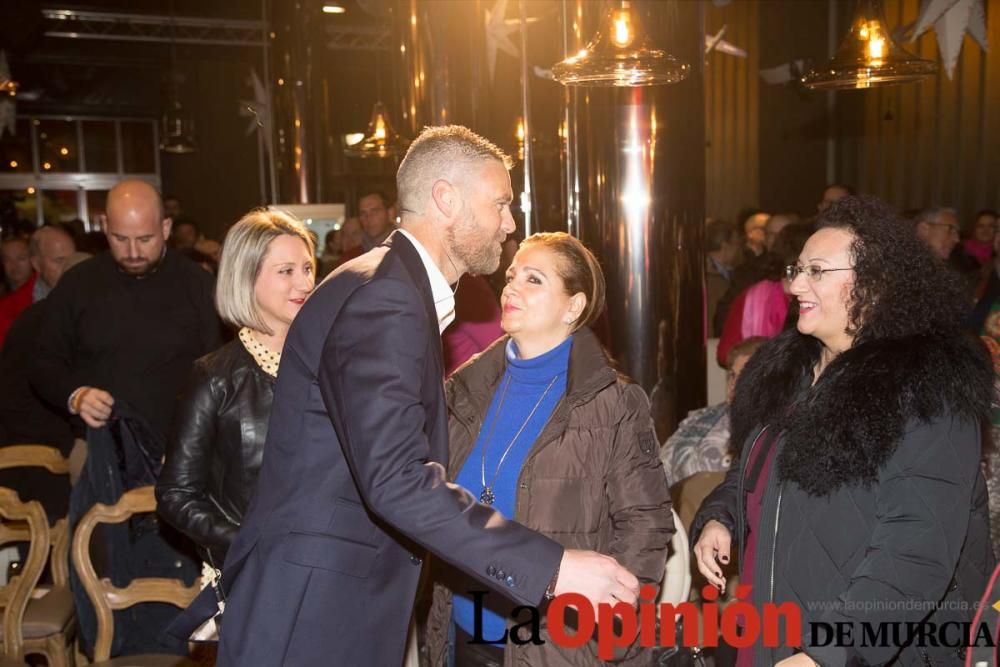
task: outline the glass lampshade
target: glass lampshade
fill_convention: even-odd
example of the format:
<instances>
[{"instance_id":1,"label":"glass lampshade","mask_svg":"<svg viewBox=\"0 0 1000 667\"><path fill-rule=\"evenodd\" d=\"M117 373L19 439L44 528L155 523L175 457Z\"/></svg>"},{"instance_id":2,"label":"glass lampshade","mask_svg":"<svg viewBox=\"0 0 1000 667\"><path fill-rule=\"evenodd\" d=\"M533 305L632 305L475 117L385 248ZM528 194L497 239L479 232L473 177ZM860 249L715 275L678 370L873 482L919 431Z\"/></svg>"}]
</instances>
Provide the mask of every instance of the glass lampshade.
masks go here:
<instances>
[{"instance_id":1,"label":"glass lampshade","mask_svg":"<svg viewBox=\"0 0 1000 667\"><path fill-rule=\"evenodd\" d=\"M653 48L637 13L629 0L622 0L613 5L604 16L600 28L586 48L553 66L552 71L555 79L564 85L605 87L610 86L631 87L675 83L684 79L690 70L689 65L662 50Z\"/></svg>"},{"instance_id":2,"label":"glass lampshade","mask_svg":"<svg viewBox=\"0 0 1000 667\"><path fill-rule=\"evenodd\" d=\"M801 81L807 87L819 90L860 89L918 81L937 72L937 63L917 57L904 49L893 39L885 20L881 0L860 0L847 33L833 58L824 66L815 68L806 74Z\"/></svg>"},{"instance_id":3,"label":"glass lampshade","mask_svg":"<svg viewBox=\"0 0 1000 667\"><path fill-rule=\"evenodd\" d=\"M388 114L384 104L380 101L375 103L367 130L363 139L345 148L345 155L352 157L385 157L402 155L409 144L395 132L390 122Z\"/></svg>"}]
</instances>

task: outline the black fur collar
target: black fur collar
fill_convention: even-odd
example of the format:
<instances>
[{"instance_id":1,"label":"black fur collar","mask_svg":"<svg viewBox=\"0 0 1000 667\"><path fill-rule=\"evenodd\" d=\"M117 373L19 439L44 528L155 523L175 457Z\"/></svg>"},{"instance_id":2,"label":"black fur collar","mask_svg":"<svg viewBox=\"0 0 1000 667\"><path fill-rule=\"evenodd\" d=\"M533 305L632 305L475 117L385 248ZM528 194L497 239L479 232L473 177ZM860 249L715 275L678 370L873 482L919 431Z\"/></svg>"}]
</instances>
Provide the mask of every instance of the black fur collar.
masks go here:
<instances>
[{"instance_id":1,"label":"black fur collar","mask_svg":"<svg viewBox=\"0 0 1000 667\"><path fill-rule=\"evenodd\" d=\"M811 495L825 495L847 484L873 484L881 467L889 460L909 420L927 421L947 413L975 421L989 420L994 382L993 368L984 346L976 338L956 336L950 338L918 336L859 344L834 359L814 386L810 387L815 362L820 355L820 342L793 329L773 338L754 355L739 379L731 409L732 444L739 449L763 424L784 432L785 443L777 468L780 480L794 481Z\"/></svg>"}]
</instances>

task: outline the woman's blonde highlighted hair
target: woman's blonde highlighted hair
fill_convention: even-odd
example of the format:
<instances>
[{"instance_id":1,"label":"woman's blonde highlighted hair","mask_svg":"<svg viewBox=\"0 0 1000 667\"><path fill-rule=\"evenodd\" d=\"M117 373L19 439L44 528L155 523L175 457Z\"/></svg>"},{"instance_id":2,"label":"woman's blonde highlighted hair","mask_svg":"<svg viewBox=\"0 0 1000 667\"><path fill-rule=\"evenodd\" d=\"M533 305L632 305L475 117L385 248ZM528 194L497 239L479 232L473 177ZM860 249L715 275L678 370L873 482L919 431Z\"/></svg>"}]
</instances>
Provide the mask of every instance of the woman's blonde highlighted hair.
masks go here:
<instances>
[{"instance_id":1,"label":"woman's blonde highlighted hair","mask_svg":"<svg viewBox=\"0 0 1000 667\"><path fill-rule=\"evenodd\" d=\"M279 236L287 235L299 238L306 245L315 270L315 244L313 236L303 223L287 213L263 209L255 209L247 214L231 227L224 241L216 284L216 306L221 318L236 328L248 327L269 335L273 333L260 315L255 296L255 285L271 242Z\"/></svg>"},{"instance_id":2,"label":"woman's blonde highlighted hair","mask_svg":"<svg viewBox=\"0 0 1000 667\"><path fill-rule=\"evenodd\" d=\"M572 296L578 293L583 293L587 300L584 310L573 324L573 331L592 324L604 310L606 289L604 274L596 257L580 240L564 232L536 233L524 240L519 247L543 247L558 255L557 271L568 295Z\"/></svg>"}]
</instances>

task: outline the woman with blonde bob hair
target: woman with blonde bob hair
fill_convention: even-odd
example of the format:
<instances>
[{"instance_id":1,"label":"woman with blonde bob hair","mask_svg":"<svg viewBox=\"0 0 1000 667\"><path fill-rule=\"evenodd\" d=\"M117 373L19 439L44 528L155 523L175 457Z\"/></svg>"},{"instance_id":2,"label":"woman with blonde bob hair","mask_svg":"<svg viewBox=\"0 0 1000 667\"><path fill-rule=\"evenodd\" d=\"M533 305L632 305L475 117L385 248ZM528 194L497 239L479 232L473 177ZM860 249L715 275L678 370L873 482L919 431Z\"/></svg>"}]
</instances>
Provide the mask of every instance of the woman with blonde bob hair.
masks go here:
<instances>
[{"instance_id":1,"label":"woman with blonde bob hair","mask_svg":"<svg viewBox=\"0 0 1000 667\"><path fill-rule=\"evenodd\" d=\"M598 551L612 557L647 585L661 581L673 527L668 489L660 461L647 397L641 388L615 371L590 326L604 307L605 282L598 260L580 241L565 233L536 234L523 241L506 274L506 285L501 296L503 337L452 374L445 389L449 408L450 478L505 515L561 543L566 548ZM509 641L512 605L497 594L472 594L483 587L452 571L440 573L427 628L431 665L496 665L600 664L594 644L567 650L553 643L543 622L540 630L544 645ZM625 653L626 664L648 664L652 656L635 645ZM499 570L490 574L510 586L516 583L513 574ZM486 644L469 644L478 627Z\"/></svg>"},{"instance_id":2,"label":"woman with blonde bob hair","mask_svg":"<svg viewBox=\"0 0 1000 667\"><path fill-rule=\"evenodd\" d=\"M255 210L246 215L229 230L223 247L216 287L216 305L222 318L239 331L237 338L218 350L196 361L187 389L179 400L164 467L156 488L159 514L191 538L215 568L221 567L228 547L234 538L254 490L262 456L282 348L288 329L315 284L315 248L312 236L301 222L281 212Z\"/></svg>"}]
</instances>

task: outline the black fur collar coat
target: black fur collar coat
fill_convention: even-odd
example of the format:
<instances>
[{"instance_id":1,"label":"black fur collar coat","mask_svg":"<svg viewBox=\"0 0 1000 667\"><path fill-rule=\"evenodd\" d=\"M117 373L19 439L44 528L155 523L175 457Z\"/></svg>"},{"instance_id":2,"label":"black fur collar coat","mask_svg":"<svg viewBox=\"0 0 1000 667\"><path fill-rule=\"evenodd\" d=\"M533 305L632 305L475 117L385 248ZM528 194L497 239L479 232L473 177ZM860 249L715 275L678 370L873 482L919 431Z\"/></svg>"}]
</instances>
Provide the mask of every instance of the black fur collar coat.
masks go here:
<instances>
[{"instance_id":1,"label":"black fur collar coat","mask_svg":"<svg viewBox=\"0 0 1000 667\"><path fill-rule=\"evenodd\" d=\"M835 358L810 389L821 346L818 340L793 330L783 333L758 350L740 376L731 410L732 446L739 448L765 424L783 432L786 445L778 462L779 479L795 482L812 495L824 495L848 483L874 484L882 465L891 457L908 423L914 420L926 422L945 414L980 422L989 421L994 388L994 371L986 348L976 338L915 336L859 344Z\"/></svg>"}]
</instances>

